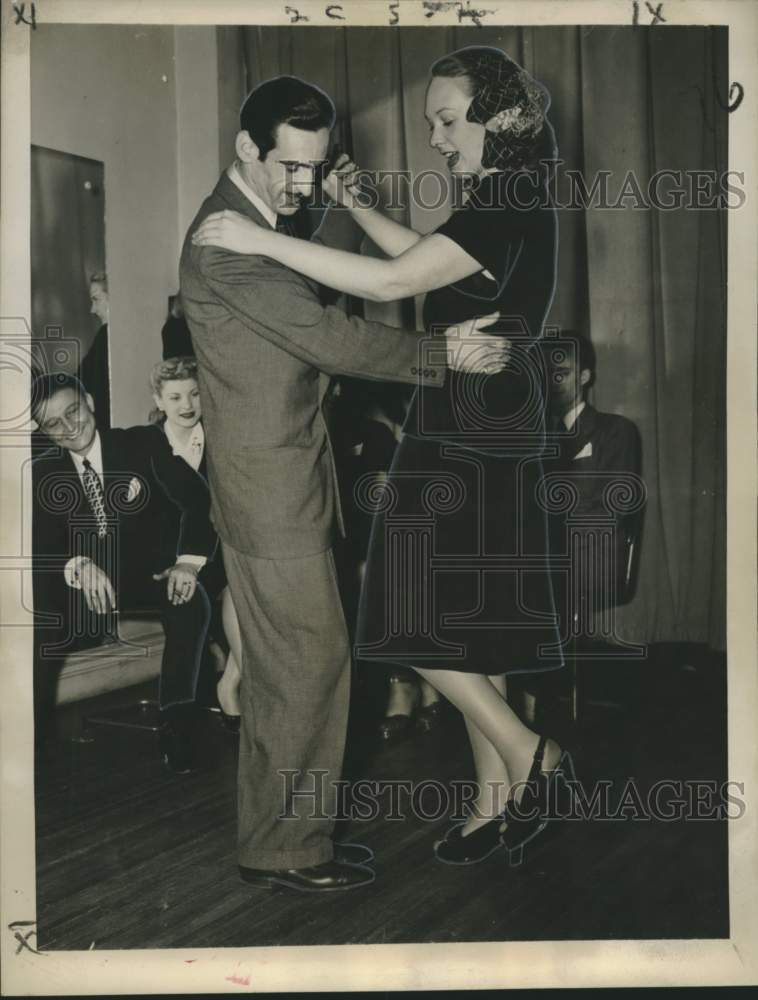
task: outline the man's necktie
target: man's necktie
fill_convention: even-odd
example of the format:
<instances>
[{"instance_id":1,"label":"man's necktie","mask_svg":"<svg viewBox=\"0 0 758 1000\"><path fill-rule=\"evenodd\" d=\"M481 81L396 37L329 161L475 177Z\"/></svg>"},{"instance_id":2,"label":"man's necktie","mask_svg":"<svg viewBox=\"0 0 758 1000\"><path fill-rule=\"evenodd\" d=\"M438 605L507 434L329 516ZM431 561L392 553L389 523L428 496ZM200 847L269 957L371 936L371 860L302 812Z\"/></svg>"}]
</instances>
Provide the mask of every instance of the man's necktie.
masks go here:
<instances>
[{"instance_id":1,"label":"man's necktie","mask_svg":"<svg viewBox=\"0 0 758 1000\"><path fill-rule=\"evenodd\" d=\"M571 434L567 429L562 416L551 412L548 422L548 430L552 445L558 447L558 454L552 461L560 466L566 463L573 439Z\"/></svg>"},{"instance_id":2,"label":"man's necktie","mask_svg":"<svg viewBox=\"0 0 758 1000\"><path fill-rule=\"evenodd\" d=\"M87 458L83 463L84 470L82 478L85 494L96 521L98 536L103 538L107 533L107 518L105 510L103 488L99 476Z\"/></svg>"}]
</instances>

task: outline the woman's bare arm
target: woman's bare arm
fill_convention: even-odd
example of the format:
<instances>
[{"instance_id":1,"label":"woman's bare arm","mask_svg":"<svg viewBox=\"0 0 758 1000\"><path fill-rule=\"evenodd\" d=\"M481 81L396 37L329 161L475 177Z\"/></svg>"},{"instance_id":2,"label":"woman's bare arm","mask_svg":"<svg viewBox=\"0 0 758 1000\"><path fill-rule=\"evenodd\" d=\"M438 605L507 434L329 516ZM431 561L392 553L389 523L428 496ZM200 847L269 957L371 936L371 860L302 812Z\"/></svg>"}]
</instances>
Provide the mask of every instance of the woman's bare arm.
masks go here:
<instances>
[{"instance_id":1,"label":"woman's bare arm","mask_svg":"<svg viewBox=\"0 0 758 1000\"><path fill-rule=\"evenodd\" d=\"M467 253L453 240L440 234L434 234L421 238L399 255L387 260L378 259L331 248L289 236L263 227L237 212L226 210L207 216L193 236L193 243L219 246L237 253L268 257L330 288L373 301L392 301L424 293L455 282L482 270L481 264Z\"/></svg>"},{"instance_id":2,"label":"woman's bare arm","mask_svg":"<svg viewBox=\"0 0 758 1000\"><path fill-rule=\"evenodd\" d=\"M323 191L334 201L344 206L350 213L353 219L379 248L390 257L399 256L419 241L423 237L418 232L391 219L371 204L373 198L360 188L361 171L347 155L343 154L323 182Z\"/></svg>"},{"instance_id":3,"label":"woman's bare arm","mask_svg":"<svg viewBox=\"0 0 758 1000\"><path fill-rule=\"evenodd\" d=\"M351 216L373 242L385 253L391 257L397 257L416 244L423 237L418 232L393 220L374 207L361 207L357 205L349 209Z\"/></svg>"}]
</instances>

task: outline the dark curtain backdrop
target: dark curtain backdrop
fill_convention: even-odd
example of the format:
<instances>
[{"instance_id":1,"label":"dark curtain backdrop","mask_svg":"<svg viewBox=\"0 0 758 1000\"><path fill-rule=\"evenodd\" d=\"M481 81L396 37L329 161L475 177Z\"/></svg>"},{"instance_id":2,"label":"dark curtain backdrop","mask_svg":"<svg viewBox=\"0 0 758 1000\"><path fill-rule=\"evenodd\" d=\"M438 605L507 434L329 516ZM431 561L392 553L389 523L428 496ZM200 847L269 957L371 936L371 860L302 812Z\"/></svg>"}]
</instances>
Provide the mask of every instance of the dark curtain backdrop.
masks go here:
<instances>
[{"instance_id":1,"label":"dark curtain backdrop","mask_svg":"<svg viewBox=\"0 0 758 1000\"><path fill-rule=\"evenodd\" d=\"M619 634L632 641L693 641L725 648L725 459L726 215L724 211L601 209L560 211L559 279L549 323L586 328L596 347L599 368L591 399L598 408L623 414L637 423L643 440L643 472L648 494L636 597L619 612ZM449 28L240 28L248 88L272 76L291 72L317 84L333 97L340 117L335 136L363 167L419 172L440 169L439 155L429 148L423 110L428 67L440 55L470 43L502 48L547 86L552 97L551 116L565 169L581 170L589 180L599 171L611 171L610 190L617 193L627 172L633 170L643 190L655 170L727 170L727 118L719 103L726 95L727 43L725 29L691 28L571 27L457 29ZM425 210L413 205L395 215L425 233L445 219L449 209ZM366 314L399 324L409 316L402 304L366 304Z\"/></svg>"}]
</instances>

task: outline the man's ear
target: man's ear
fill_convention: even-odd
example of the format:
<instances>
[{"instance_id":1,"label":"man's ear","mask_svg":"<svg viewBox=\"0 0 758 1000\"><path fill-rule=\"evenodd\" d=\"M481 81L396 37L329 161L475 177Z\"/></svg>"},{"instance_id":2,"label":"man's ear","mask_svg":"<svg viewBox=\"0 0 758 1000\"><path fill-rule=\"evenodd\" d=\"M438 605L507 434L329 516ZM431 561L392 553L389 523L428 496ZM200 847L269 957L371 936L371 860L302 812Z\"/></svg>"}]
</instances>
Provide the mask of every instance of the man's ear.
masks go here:
<instances>
[{"instance_id":1,"label":"man's ear","mask_svg":"<svg viewBox=\"0 0 758 1000\"><path fill-rule=\"evenodd\" d=\"M246 130L238 131L235 141L235 151L238 158L246 163L253 162L259 158L259 149Z\"/></svg>"},{"instance_id":2,"label":"man's ear","mask_svg":"<svg viewBox=\"0 0 758 1000\"><path fill-rule=\"evenodd\" d=\"M94 413L95 408L94 403L93 397L89 393L85 393L85 398L88 408Z\"/></svg>"},{"instance_id":3,"label":"man's ear","mask_svg":"<svg viewBox=\"0 0 758 1000\"><path fill-rule=\"evenodd\" d=\"M582 369L580 373L580 385L584 386L588 384L591 378L592 374L589 369Z\"/></svg>"}]
</instances>

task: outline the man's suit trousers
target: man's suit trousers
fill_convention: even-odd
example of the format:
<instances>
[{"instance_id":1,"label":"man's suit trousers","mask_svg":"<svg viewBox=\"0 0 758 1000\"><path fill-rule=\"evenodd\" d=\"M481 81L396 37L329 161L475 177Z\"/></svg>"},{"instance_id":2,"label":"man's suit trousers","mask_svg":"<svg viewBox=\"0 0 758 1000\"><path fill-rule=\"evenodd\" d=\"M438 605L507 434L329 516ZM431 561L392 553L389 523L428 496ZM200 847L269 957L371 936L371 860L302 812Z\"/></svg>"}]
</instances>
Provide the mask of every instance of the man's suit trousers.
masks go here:
<instances>
[{"instance_id":1,"label":"man's suit trousers","mask_svg":"<svg viewBox=\"0 0 758 1000\"><path fill-rule=\"evenodd\" d=\"M346 735L351 662L348 635L339 595L332 550L294 559L262 559L243 554L224 543L224 562L242 636L241 726L238 780L238 857L241 865L259 868L306 867L332 859L332 839Z\"/></svg>"}]
</instances>

